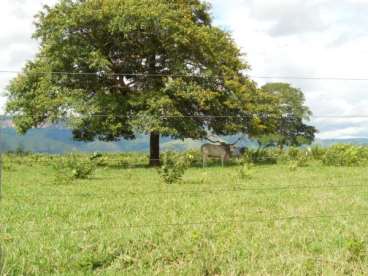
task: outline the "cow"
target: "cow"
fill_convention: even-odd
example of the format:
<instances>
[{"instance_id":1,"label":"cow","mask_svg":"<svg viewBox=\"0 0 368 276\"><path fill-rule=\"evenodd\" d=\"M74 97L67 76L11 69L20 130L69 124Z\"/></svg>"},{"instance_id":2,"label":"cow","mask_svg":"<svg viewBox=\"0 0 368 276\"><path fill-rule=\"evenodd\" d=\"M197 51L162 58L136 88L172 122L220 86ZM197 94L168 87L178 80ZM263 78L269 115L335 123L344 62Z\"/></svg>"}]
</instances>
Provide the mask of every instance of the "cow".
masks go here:
<instances>
[{"instance_id":1,"label":"cow","mask_svg":"<svg viewBox=\"0 0 368 276\"><path fill-rule=\"evenodd\" d=\"M201 149L203 165L204 168L207 163L207 161L209 157L222 159L221 160L221 164L223 168L224 165L224 161L226 161L230 159L230 157L239 157L245 152L245 148L238 148L234 145L241 139L232 144L228 144L224 142L214 141L208 139L210 142L215 143L221 143L219 144L209 144L209 143L202 145Z\"/></svg>"},{"instance_id":2,"label":"cow","mask_svg":"<svg viewBox=\"0 0 368 276\"><path fill-rule=\"evenodd\" d=\"M234 146L233 150L231 152L231 157L234 157L239 158L244 155L247 150L247 147L239 147L241 148Z\"/></svg>"}]
</instances>

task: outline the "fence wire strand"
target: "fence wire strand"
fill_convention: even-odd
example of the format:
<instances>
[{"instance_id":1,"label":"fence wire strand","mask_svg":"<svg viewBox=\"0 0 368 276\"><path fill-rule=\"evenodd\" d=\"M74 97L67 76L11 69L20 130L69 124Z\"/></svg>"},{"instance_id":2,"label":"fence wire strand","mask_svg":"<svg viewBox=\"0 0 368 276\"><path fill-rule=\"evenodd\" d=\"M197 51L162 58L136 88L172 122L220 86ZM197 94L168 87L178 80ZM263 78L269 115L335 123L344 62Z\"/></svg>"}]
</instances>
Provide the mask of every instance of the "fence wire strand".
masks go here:
<instances>
[{"instance_id":1,"label":"fence wire strand","mask_svg":"<svg viewBox=\"0 0 368 276\"><path fill-rule=\"evenodd\" d=\"M146 228L159 228L163 227L165 228L176 227L199 226L219 225L226 224L233 224L256 223L279 222L284 221L286 222L295 220L306 221L318 219L327 219L344 218L367 217L368 213L355 213L353 214L332 214L308 216L295 216L281 217L259 218L247 219L249 218L236 217L236 219L220 220L214 220L193 222L175 223L158 223L136 224L119 225L113 226L107 226L111 230L117 230L127 228L133 229ZM38 230L30 229L24 230L28 233L32 232L37 233L47 232L52 229L58 232L83 232L95 230L101 230L101 227L96 227L96 225L92 225L84 227L55 229L48 227L51 225L45 225L45 230ZM11 228L20 228L24 229L24 225L18 227L13 225ZM3 226L1 230L6 230ZM2 234L6 234L6 232Z\"/></svg>"},{"instance_id":2,"label":"fence wire strand","mask_svg":"<svg viewBox=\"0 0 368 276\"><path fill-rule=\"evenodd\" d=\"M230 193L247 192L251 191L256 192L284 191L295 190L306 190L310 189L323 190L332 190L350 188L367 188L368 186L366 183L361 185L332 185L310 186L297 186L271 187L267 188L263 187L239 188L227 189L219 189L197 190L176 191L158 190L150 191L146 192L128 191L111 191L111 193L99 194L86 193L74 194L37 194L37 197L51 197L49 198L58 197L83 197L90 198L88 197L99 198L105 198L110 195L113 195L114 197L125 198L121 196L124 195L127 197L136 197L154 195L163 195L178 194L182 195L189 194L201 194L205 193L209 194L214 193ZM23 196L21 195L7 196L7 200L12 199L24 199L29 198L34 196L25 195ZM165 184L165 186L169 186Z\"/></svg>"}]
</instances>

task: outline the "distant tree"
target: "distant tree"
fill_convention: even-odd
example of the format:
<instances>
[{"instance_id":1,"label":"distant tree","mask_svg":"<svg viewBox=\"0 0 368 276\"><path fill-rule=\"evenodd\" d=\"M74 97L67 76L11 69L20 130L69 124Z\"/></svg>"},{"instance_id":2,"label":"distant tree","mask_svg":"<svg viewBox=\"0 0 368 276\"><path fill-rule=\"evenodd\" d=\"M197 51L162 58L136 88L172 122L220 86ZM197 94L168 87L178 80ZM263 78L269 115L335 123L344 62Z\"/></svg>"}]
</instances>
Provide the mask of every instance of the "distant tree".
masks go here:
<instances>
[{"instance_id":1,"label":"distant tree","mask_svg":"<svg viewBox=\"0 0 368 276\"><path fill-rule=\"evenodd\" d=\"M249 67L240 51L228 33L212 25L209 6L200 0L185 1L181 0L61 0L53 7L46 6L36 17L36 31L33 36L40 41L40 52L9 85L7 111L15 116L16 127L21 133L46 122L55 122L67 115L75 115L71 123L75 139L86 141L97 139L105 141L114 141L122 138L133 139L140 133L150 134L150 165L159 165L159 140L161 135L176 138L204 138L209 131L220 136L242 132L251 135L265 128L259 118L246 117L255 107L253 103L259 93L253 82L242 74Z\"/></svg>"},{"instance_id":2,"label":"distant tree","mask_svg":"<svg viewBox=\"0 0 368 276\"><path fill-rule=\"evenodd\" d=\"M275 132L271 134L257 136L257 140L260 147L278 146L278 147L283 148L283 146L299 146L305 144L311 144L314 140L317 130L315 127L307 125L305 122L310 120L311 112L309 108L305 104L305 98L303 92L299 89L293 87L287 83L269 83L260 88L266 93L270 95L274 98L273 105L274 103L274 112L269 114L276 119Z\"/></svg>"}]
</instances>

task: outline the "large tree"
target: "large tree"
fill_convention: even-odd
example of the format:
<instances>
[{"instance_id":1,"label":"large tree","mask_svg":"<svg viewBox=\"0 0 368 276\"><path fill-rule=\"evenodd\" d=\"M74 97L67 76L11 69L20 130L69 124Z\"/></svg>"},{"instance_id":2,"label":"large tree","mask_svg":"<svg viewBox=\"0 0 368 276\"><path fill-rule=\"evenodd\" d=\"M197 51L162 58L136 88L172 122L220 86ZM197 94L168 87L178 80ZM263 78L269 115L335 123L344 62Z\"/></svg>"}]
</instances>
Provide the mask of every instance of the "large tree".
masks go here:
<instances>
[{"instance_id":1,"label":"large tree","mask_svg":"<svg viewBox=\"0 0 368 276\"><path fill-rule=\"evenodd\" d=\"M123 138L134 139L137 133L150 133L150 165L159 165L159 140L161 135L177 138L203 138L210 132L220 135L225 135L243 132L251 135L265 127L257 116L249 116L260 93L252 82L242 74L249 67L236 44L228 33L212 25L209 6L198 0L61 0L53 7L46 6L36 17L34 38L40 41L39 53L9 85L7 111L14 116L16 127L21 133L46 122L55 122L66 116L74 118L70 122L75 139L90 141L96 139L111 141Z\"/></svg>"},{"instance_id":2,"label":"large tree","mask_svg":"<svg viewBox=\"0 0 368 276\"><path fill-rule=\"evenodd\" d=\"M268 83L261 88L261 90L272 98L273 98L272 104L275 112L269 113L269 117L273 119L275 130L272 134L260 135L257 140L260 146L277 146L281 148L284 146L299 146L305 144L311 144L314 140L317 130L315 127L305 124L309 121L312 114L308 106L305 105L305 98L303 93L300 89L292 87L289 83Z\"/></svg>"}]
</instances>

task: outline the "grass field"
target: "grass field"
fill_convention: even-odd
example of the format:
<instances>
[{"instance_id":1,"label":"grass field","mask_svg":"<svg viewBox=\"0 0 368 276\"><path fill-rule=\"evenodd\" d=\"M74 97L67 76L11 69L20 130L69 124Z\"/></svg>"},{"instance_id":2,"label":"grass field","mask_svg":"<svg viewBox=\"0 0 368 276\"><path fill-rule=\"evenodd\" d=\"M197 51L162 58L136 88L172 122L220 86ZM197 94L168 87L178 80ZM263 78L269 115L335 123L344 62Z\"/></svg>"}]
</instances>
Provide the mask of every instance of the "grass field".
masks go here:
<instances>
[{"instance_id":1,"label":"grass field","mask_svg":"<svg viewBox=\"0 0 368 276\"><path fill-rule=\"evenodd\" d=\"M53 169L45 164L19 162L8 165L9 159L4 161L2 199L0 203L0 242L5 252L3 275L46 275L51 274L74 275L145 275L156 274L215 275L276 274L305 275L368 274L368 184L367 168L326 167L313 160L307 167L290 170L287 165L259 165L251 169L251 176L241 179L238 174L239 166L199 168L192 168L187 171L181 183L168 185L162 183L155 169L149 169L142 166L131 168L99 167L92 179L78 180L68 184L58 184Z\"/></svg>"}]
</instances>

